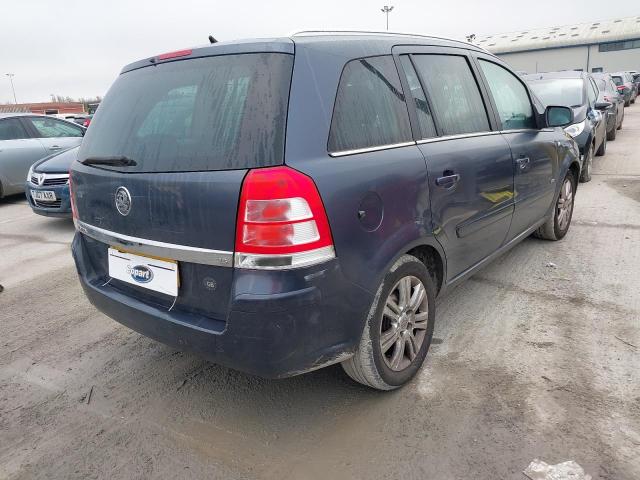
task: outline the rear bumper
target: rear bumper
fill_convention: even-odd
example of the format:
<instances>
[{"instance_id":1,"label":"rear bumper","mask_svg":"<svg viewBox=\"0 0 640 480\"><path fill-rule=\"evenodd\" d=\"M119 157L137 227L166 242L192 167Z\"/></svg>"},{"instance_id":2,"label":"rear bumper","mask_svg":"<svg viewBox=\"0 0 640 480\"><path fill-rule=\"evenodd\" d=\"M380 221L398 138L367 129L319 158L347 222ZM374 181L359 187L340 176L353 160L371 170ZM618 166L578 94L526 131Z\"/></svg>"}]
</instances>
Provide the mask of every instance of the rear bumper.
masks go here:
<instances>
[{"instance_id":1,"label":"rear bumper","mask_svg":"<svg viewBox=\"0 0 640 480\"><path fill-rule=\"evenodd\" d=\"M196 353L213 362L267 378L278 378L296 375L344 360L353 353L360 339L372 296L345 279L336 260L312 267L284 272L255 271L234 269L232 279L231 297L227 314L217 318L176 307L170 310L164 306L144 301L144 295L132 295L130 290L119 289L115 281L105 284L110 278L98 275L91 264L82 235L77 233L72 246L73 253L83 290L93 305L108 316L137 332L178 349Z\"/></svg>"}]
</instances>

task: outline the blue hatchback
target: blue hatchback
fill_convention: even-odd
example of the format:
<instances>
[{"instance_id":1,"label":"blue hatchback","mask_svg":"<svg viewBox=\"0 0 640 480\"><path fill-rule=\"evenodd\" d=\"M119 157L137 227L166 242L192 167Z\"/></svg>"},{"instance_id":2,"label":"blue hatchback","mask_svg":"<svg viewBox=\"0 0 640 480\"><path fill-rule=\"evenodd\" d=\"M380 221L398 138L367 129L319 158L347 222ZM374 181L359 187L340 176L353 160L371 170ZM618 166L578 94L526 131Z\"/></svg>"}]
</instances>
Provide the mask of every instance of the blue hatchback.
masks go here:
<instances>
[{"instance_id":1,"label":"blue hatchback","mask_svg":"<svg viewBox=\"0 0 640 480\"><path fill-rule=\"evenodd\" d=\"M78 152L78 147L74 147L64 151L48 156L35 163L29 170L25 190L26 196L34 213L46 216L71 218L72 213L69 192L69 169L72 163L76 159Z\"/></svg>"},{"instance_id":2,"label":"blue hatchback","mask_svg":"<svg viewBox=\"0 0 640 480\"><path fill-rule=\"evenodd\" d=\"M561 129L573 122L573 110L560 106L542 107L519 76L499 59L474 45L428 37L395 35L309 32L287 38L221 43L159 55L126 66L100 105L70 171L76 233L72 249L84 292L96 307L129 328L179 349L193 351L215 362L267 377L287 377L340 362L354 380L384 391L402 386L418 371L429 349L436 319L434 298L531 234L550 240L561 240L569 229L581 166L577 144Z\"/></svg>"}]
</instances>

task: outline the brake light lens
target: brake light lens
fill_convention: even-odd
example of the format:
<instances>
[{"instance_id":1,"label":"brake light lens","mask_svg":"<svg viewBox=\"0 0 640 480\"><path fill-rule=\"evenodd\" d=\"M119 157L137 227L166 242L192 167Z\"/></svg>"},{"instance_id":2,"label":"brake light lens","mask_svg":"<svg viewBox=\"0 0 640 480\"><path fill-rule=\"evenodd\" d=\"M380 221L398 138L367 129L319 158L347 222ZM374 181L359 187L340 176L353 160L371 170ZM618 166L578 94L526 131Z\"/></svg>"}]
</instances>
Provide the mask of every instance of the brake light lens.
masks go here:
<instances>
[{"instance_id":1,"label":"brake light lens","mask_svg":"<svg viewBox=\"0 0 640 480\"><path fill-rule=\"evenodd\" d=\"M241 268L284 269L311 265L335 258L333 242L327 217L320 195L312 179L300 172L285 166L250 170L243 183L237 220L235 266Z\"/></svg>"},{"instance_id":2,"label":"brake light lens","mask_svg":"<svg viewBox=\"0 0 640 480\"><path fill-rule=\"evenodd\" d=\"M192 54L192 50L190 49L185 49L187 50L182 50L161 54L157 56L157 60L166 60L184 56L187 56Z\"/></svg>"},{"instance_id":3,"label":"brake light lens","mask_svg":"<svg viewBox=\"0 0 640 480\"><path fill-rule=\"evenodd\" d=\"M70 169L69 174L68 183L69 187L70 201L72 213L72 218L74 222L74 224L78 217L77 214L76 204L75 199L75 195L73 187L71 171Z\"/></svg>"},{"instance_id":4,"label":"brake light lens","mask_svg":"<svg viewBox=\"0 0 640 480\"><path fill-rule=\"evenodd\" d=\"M83 126L86 128L90 125L91 121L91 120L92 119L88 118L83 122Z\"/></svg>"}]
</instances>

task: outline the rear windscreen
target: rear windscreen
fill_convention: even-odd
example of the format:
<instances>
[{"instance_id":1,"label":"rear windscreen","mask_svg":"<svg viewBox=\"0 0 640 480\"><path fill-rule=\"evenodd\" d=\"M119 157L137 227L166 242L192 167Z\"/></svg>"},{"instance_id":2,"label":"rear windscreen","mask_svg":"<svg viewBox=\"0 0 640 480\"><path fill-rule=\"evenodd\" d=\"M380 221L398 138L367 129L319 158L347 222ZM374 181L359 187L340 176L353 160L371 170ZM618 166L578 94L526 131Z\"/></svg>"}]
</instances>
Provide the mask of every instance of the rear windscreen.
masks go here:
<instances>
[{"instance_id":1,"label":"rear windscreen","mask_svg":"<svg viewBox=\"0 0 640 480\"><path fill-rule=\"evenodd\" d=\"M582 79L543 79L528 82L534 92L546 106L552 105L555 106L578 107L584 103L584 97L583 93L584 85Z\"/></svg>"},{"instance_id":2,"label":"rear windscreen","mask_svg":"<svg viewBox=\"0 0 640 480\"><path fill-rule=\"evenodd\" d=\"M99 108L83 140L77 160L100 157L124 156L136 161L136 166L100 167L129 172L167 172L240 169L282 164L284 159L284 144L287 109L293 62L292 55L274 53L256 53L191 59L150 66L122 74L112 86Z\"/></svg>"}]
</instances>

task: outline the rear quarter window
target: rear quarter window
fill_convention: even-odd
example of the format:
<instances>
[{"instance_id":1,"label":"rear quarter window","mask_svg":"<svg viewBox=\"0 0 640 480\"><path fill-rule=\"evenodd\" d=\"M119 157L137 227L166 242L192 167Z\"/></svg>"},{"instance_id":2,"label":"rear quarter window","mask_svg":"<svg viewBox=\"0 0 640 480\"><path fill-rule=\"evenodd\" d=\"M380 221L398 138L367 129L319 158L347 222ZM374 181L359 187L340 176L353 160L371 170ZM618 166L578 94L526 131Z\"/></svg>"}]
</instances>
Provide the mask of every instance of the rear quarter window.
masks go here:
<instances>
[{"instance_id":1,"label":"rear quarter window","mask_svg":"<svg viewBox=\"0 0 640 480\"><path fill-rule=\"evenodd\" d=\"M412 140L412 136L405 99L396 67L391 56L379 56L353 60L347 63L342 73L337 92L328 144L329 152L339 152L397 144Z\"/></svg>"}]
</instances>

